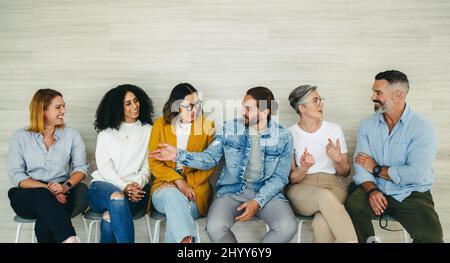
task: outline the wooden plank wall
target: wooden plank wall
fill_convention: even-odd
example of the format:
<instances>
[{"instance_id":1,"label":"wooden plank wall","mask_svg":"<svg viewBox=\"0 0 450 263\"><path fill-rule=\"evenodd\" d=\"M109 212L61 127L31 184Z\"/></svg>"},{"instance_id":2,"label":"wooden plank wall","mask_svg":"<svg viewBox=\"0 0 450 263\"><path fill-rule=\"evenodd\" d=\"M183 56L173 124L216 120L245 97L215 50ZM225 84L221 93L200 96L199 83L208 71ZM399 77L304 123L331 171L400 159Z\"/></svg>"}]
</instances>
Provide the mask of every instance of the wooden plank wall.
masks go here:
<instances>
[{"instance_id":1,"label":"wooden plank wall","mask_svg":"<svg viewBox=\"0 0 450 263\"><path fill-rule=\"evenodd\" d=\"M27 124L29 99L38 88L53 88L63 92L67 105L66 123L80 130L87 145L90 162L93 168L96 136L92 125L97 104L105 92L119 84L130 83L142 86L153 99L158 116L172 87L181 82L189 82L202 91L204 101L235 99L240 100L247 89L257 85L269 86L281 103L279 121L286 126L292 125L298 119L286 100L290 90L301 84L316 84L326 99L326 119L339 123L343 127L350 151L354 149L356 130L361 119L372 114L371 87L375 74L386 69L396 69L406 72L412 85L407 101L415 110L421 112L432 120L439 137L439 152L435 164L437 177L433 192L437 210L444 228L445 240L449 242L450 226L450 124L449 88L450 76L450 2L446 0L366 0L362 1L342 0L307 1L303 0L268 1L252 0L163 0L96 0L1 0L0 5L0 179L0 243L13 241L15 226L11 219L13 215L6 193L10 186L5 170L5 158L11 133ZM235 226L242 241L257 241L264 232L264 225L249 222L252 227ZM399 242L401 234L379 233L386 241ZM80 219L75 219L77 230L84 235ZM138 233L138 242L145 242L145 237Z\"/></svg>"}]
</instances>

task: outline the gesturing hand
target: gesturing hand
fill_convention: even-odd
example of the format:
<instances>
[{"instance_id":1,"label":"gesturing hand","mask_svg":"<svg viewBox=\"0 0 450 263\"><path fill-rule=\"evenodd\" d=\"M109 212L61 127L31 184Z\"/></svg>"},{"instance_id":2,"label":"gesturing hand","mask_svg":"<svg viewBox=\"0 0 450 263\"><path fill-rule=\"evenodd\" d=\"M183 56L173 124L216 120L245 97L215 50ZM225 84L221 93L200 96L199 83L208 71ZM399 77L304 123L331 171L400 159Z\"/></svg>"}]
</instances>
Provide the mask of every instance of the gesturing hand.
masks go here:
<instances>
[{"instance_id":1,"label":"gesturing hand","mask_svg":"<svg viewBox=\"0 0 450 263\"><path fill-rule=\"evenodd\" d=\"M154 158L161 161L171 161L175 160L178 154L178 152L177 148L171 145L167 144L159 144L158 147L159 148L155 150L150 152L149 156L150 158Z\"/></svg>"},{"instance_id":2,"label":"gesturing hand","mask_svg":"<svg viewBox=\"0 0 450 263\"><path fill-rule=\"evenodd\" d=\"M333 162L338 163L342 160L343 156L341 152L341 149L339 137L336 141L336 144L334 144L332 140L329 137L328 142L328 143L326 147L326 152L328 156Z\"/></svg>"},{"instance_id":3,"label":"gesturing hand","mask_svg":"<svg viewBox=\"0 0 450 263\"><path fill-rule=\"evenodd\" d=\"M304 152L300 158L300 162L301 166L302 167L306 170L307 170L315 164L315 160L313 156L309 153L308 152L307 148L305 148Z\"/></svg>"}]
</instances>

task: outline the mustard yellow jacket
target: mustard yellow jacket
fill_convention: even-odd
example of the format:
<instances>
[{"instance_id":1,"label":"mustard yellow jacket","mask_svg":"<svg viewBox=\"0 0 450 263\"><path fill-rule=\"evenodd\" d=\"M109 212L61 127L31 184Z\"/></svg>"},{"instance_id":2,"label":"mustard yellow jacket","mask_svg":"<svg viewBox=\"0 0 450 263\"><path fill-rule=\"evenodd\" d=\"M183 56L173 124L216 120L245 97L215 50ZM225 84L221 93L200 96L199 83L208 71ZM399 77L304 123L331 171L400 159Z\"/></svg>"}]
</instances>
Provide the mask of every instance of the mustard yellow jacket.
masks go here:
<instances>
[{"instance_id":1,"label":"mustard yellow jacket","mask_svg":"<svg viewBox=\"0 0 450 263\"><path fill-rule=\"evenodd\" d=\"M176 163L171 161L160 161L154 158L149 158L148 161L151 172L154 178L150 191L150 195L159 187L165 183L170 183L178 179L185 179L192 188L195 194L198 211L201 216L206 216L212 197L211 187L208 179L214 172L214 168L204 171L187 167L183 167L181 175L176 172ZM206 149L212 141L214 137L214 123L203 117L198 117L191 126L191 132L188 140L187 151L192 152L200 152ZM177 147L176 131L174 126L166 123L162 116L154 122L148 147L149 153L158 148L158 144L166 143ZM148 207L151 210L151 197Z\"/></svg>"}]
</instances>

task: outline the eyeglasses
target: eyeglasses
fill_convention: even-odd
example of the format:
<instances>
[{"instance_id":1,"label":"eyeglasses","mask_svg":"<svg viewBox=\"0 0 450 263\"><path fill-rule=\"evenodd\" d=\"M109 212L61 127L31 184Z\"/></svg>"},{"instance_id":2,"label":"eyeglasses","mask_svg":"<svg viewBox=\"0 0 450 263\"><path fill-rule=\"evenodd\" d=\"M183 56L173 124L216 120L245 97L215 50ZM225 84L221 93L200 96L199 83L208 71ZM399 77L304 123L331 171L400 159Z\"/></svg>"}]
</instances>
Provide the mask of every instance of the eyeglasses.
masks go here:
<instances>
[{"instance_id":1,"label":"eyeglasses","mask_svg":"<svg viewBox=\"0 0 450 263\"><path fill-rule=\"evenodd\" d=\"M194 108L195 107L196 109L200 109L202 106L202 102L203 101L199 100L193 104L183 105L180 104L180 107L182 107L188 111L192 111Z\"/></svg>"},{"instance_id":2,"label":"eyeglasses","mask_svg":"<svg viewBox=\"0 0 450 263\"><path fill-rule=\"evenodd\" d=\"M312 101L304 103L302 103L303 105L311 103L313 103L318 106L322 104L323 104L323 103L325 99L324 97L314 97L312 100Z\"/></svg>"}]
</instances>

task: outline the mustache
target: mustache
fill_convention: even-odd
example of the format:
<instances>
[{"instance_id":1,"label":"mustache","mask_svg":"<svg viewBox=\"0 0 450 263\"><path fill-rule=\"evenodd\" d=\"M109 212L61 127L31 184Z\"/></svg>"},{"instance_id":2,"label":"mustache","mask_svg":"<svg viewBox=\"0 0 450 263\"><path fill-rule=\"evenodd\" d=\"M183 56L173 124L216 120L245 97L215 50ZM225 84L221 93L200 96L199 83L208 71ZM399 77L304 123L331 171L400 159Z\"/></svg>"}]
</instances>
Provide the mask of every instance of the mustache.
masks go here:
<instances>
[{"instance_id":1,"label":"mustache","mask_svg":"<svg viewBox=\"0 0 450 263\"><path fill-rule=\"evenodd\" d=\"M371 100L375 103L383 104L382 103L382 102L378 100Z\"/></svg>"}]
</instances>

